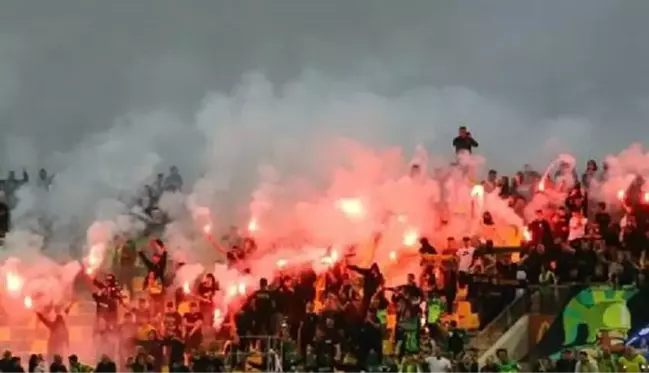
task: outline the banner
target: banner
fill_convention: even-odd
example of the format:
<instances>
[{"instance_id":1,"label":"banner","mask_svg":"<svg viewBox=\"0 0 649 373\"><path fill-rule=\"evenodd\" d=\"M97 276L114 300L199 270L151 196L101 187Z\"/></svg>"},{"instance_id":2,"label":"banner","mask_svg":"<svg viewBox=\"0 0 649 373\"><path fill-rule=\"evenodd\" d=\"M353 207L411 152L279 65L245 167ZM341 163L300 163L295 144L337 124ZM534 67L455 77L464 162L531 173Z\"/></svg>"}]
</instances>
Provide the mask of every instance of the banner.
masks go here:
<instances>
[{"instance_id":1,"label":"banner","mask_svg":"<svg viewBox=\"0 0 649 373\"><path fill-rule=\"evenodd\" d=\"M649 321L649 291L645 289L640 290L635 287L614 287L606 285L599 286L576 286L562 310L548 327L547 319L539 320L536 331L530 330L542 339L538 345L539 356L545 356L558 357L562 350L569 348L590 351L594 353L602 347L610 348L612 352L619 352L623 347L627 339L640 329L646 326ZM542 296L553 296L553 288L539 290L548 292Z\"/></svg>"}]
</instances>

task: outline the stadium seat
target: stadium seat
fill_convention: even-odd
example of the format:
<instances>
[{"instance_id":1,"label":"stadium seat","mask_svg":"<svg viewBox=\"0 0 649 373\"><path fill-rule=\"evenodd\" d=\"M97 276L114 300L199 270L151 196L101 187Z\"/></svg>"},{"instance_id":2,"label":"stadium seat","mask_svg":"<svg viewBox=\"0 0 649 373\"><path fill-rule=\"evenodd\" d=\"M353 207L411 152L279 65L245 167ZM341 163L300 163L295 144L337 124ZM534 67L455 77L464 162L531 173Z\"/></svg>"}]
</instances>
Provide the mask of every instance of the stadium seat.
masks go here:
<instances>
[{"instance_id":1,"label":"stadium seat","mask_svg":"<svg viewBox=\"0 0 649 373\"><path fill-rule=\"evenodd\" d=\"M386 325L387 329L392 330L394 330L396 327L396 314L392 313L388 313Z\"/></svg>"},{"instance_id":2,"label":"stadium seat","mask_svg":"<svg viewBox=\"0 0 649 373\"><path fill-rule=\"evenodd\" d=\"M34 354L47 354L47 340L42 339L38 339L33 341L31 345L30 352Z\"/></svg>"},{"instance_id":3,"label":"stadium seat","mask_svg":"<svg viewBox=\"0 0 649 373\"><path fill-rule=\"evenodd\" d=\"M190 304L190 302L186 301L184 301L179 304L178 305L177 309L179 314L183 315L189 312Z\"/></svg>"},{"instance_id":4,"label":"stadium seat","mask_svg":"<svg viewBox=\"0 0 649 373\"><path fill-rule=\"evenodd\" d=\"M133 278L132 284L135 291L136 291L143 288L144 281L144 277L140 276L137 276Z\"/></svg>"},{"instance_id":5,"label":"stadium seat","mask_svg":"<svg viewBox=\"0 0 649 373\"><path fill-rule=\"evenodd\" d=\"M83 331L81 327L75 326L70 326L69 329L69 337L71 342L75 342L82 341L83 339Z\"/></svg>"},{"instance_id":6,"label":"stadium seat","mask_svg":"<svg viewBox=\"0 0 649 373\"><path fill-rule=\"evenodd\" d=\"M458 304L457 311L456 311L460 317L463 317L468 315L471 314L471 306L470 302L466 301L459 301Z\"/></svg>"},{"instance_id":7,"label":"stadium seat","mask_svg":"<svg viewBox=\"0 0 649 373\"><path fill-rule=\"evenodd\" d=\"M78 316L80 313L80 308L78 303L74 303L70 308L69 312L68 314L72 316Z\"/></svg>"},{"instance_id":8,"label":"stadium seat","mask_svg":"<svg viewBox=\"0 0 649 373\"><path fill-rule=\"evenodd\" d=\"M394 352L394 345L391 339L384 339L383 342L383 353L386 355L392 355Z\"/></svg>"},{"instance_id":9,"label":"stadium seat","mask_svg":"<svg viewBox=\"0 0 649 373\"><path fill-rule=\"evenodd\" d=\"M477 314L471 313L469 313L458 318L458 327L459 327L466 330L471 331L478 329L480 325L479 319Z\"/></svg>"},{"instance_id":10,"label":"stadium seat","mask_svg":"<svg viewBox=\"0 0 649 373\"><path fill-rule=\"evenodd\" d=\"M34 313L28 320L26 323L27 326L31 328L35 329L41 324L38 318Z\"/></svg>"},{"instance_id":11,"label":"stadium seat","mask_svg":"<svg viewBox=\"0 0 649 373\"><path fill-rule=\"evenodd\" d=\"M10 327L0 327L0 341L5 342L11 341L11 331Z\"/></svg>"}]
</instances>

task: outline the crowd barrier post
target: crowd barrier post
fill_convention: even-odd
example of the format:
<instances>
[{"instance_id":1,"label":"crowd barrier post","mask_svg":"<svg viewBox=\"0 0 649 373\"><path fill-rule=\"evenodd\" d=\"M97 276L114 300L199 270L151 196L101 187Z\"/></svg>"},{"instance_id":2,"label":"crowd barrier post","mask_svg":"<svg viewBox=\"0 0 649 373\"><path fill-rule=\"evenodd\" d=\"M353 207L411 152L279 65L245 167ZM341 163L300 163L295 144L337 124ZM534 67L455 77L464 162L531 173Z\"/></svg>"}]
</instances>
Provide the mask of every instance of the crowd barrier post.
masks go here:
<instances>
[{"instance_id":1,"label":"crowd barrier post","mask_svg":"<svg viewBox=\"0 0 649 373\"><path fill-rule=\"evenodd\" d=\"M251 335L249 336L242 336L234 340L216 340L212 343L221 344L221 352L224 356L226 364L226 368L230 370L242 370L237 368L243 367L243 371L253 371L276 372L282 371L282 365L283 348L281 338L271 335Z\"/></svg>"}]
</instances>

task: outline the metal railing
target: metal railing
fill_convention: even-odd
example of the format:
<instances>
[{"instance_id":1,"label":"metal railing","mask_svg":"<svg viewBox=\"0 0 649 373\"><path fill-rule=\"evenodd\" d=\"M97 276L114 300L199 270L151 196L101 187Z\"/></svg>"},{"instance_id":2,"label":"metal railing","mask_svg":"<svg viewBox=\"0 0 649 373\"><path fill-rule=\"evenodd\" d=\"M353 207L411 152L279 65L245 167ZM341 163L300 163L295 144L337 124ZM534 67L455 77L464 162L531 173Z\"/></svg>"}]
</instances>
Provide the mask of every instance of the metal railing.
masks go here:
<instances>
[{"instance_id":1,"label":"metal railing","mask_svg":"<svg viewBox=\"0 0 649 373\"><path fill-rule=\"evenodd\" d=\"M507 306L500 314L476 335L472 338L471 347L475 348L479 351L483 352L496 343L503 333L510 328L522 317L528 313L532 304L537 296L537 293L531 289L527 289L525 292L517 296L514 301Z\"/></svg>"},{"instance_id":2,"label":"metal railing","mask_svg":"<svg viewBox=\"0 0 649 373\"><path fill-rule=\"evenodd\" d=\"M472 345L480 351L484 351L494 344L506 330L510 328L522 317L530 313L534 313L548 315L556 315L561 312L565 304L566 299L573 294L576 288L586 286L590 284L566 284L540 286L530 286L509 305L490 323L473 338Z\"/></svg>"},{"instance_id":3,"label":"metal railing","mask_svg":"<svg viewBox=\"0 0 649 373\"><path fill-rule=\"evenodd\" d=\"M223 357L226 371L256 371L275 372L282 371L283 343L279 337L270 335L262 335L258 336L246 336L239 337L235 340L213 340L212 345L219 346L219 350Z\"/></svg>"}]
</instances>

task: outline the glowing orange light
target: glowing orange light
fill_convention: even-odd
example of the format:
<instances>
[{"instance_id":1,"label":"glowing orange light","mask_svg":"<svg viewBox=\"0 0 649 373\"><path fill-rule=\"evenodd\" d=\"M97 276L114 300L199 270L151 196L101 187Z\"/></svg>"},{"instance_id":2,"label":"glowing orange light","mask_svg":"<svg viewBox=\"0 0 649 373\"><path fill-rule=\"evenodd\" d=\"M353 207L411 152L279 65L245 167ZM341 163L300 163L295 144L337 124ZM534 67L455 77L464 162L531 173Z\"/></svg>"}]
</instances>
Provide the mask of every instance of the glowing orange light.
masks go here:
<instances>
[{"instance_id":1,"label":"glowing orange light","mask_svg":"<svg viewBox=\"0 0 649 373\"><path fill-rule=\"evenodd\" d=\"M649 192L645 192L644 195L644 201L645 203L649 203Z\"/></svg>"},{"instance_id":2,"label":"glowing orange light","mask_svg":"<svg viewBox=\"0 0 649 373\"><path fill-rule=\"evenodd\" d=\"M254 232L258 231L258 225L256 219L251 219L251 220L248 225L248 231L250 232Z\"/></svg>"},{"instance_id":3,"label":"glowing orange light","mask_svg":"<svg viewBox=\"0 0 649 373\"><path fill-rule=\"evenodd\" d=\"M416 244L419 237L419 235L417 231L413 229L408 229L404 234L402 242L404 246L412 247Z\"/></svg>"},{"instance_id":4,"label":"glowing orange light","mask_svg":"<svg viewBox=\"0 0 649 373\"><path fill-rule=\"evenodd\" d=\"M543 192L545 189L545 185L544 181L543 181L538 184L538 191L539 191Z\"/></svg>"},{"instance_id":5,"label":"glowing orange light","mask_svg":"<svg viewBox=\"0 0 649 373\"><path fill-rule=\"evenodd\" d=\"M246 285L246 284L242 282L238 284L237 289L239 295L245 295L247 290Z\"/></svg>"},{"instance_id":6,"label":"glowing orange light","mask_svg":"<svg viewBox=\"0 0 649 373\"><path fill-rule=\"evenodd\" d=\"M206 234L210 234L212 230L212 229L211 225L208 224L203 227L203 232Z\"/></svg>"},{"instance_id":7,"label":"glowing orange light","mask_svg":"<svg viewBox=\"0 0 649 373\"><path fill-rule=\"evenodd\" d=\"M617 198L621 201L623 201L625 197L625 191L623 190L619 190L617 194Z\"/></svg>"},{"instance_id":8,"label":"glowing orange light","mask_svg":"<svg viewBox=\"0 0 649 373\"><path fill-rule=\"evenodd\" d=\"M86 259L87 266L86 273L90 275L98 268L100 267L103 260L103 252L106 247L102 244L97 244L90 247L90 250L87 258Z\"/></svg>"},{"instance_id":9,"label":"glowing orange light","mask_svg":"<svg viewBox=\"0 0 649 373\"><path fill-rule=\"evenodd\" d=\"M481 199L484 197L484 189L483 185L477 184L478 185L474 185L471 191L471 197Z\"/></svg>"},{"instance_id":10,"label":"glowing orange light","mask_svg":"<svg viewBox=\"0 0 649 373\"><path fill-rule=\"evenodd\" d=\"M219 309L215 309L213 315L213 326L219 326L222 324L223 320L223 314L221 310Z\"/></svg>"},{"instance_id":11,"label":"glowing orange light","mask_svg":"<svg viewBox=\"0 0 649 373\"><path fill-rule=\"evenodd\" d=\"M334 249L330 248L327 254L320 259L322 263L331 266L335 264L338 260L339 256L338 252Z\"/></svg>"},{"instance_id":12,"label":"glowing orange light","mask_svg":"<svg viewBox=\"0 0 649 373\"><path fill-rule=\"evenodd\" d=\"M22 278L16 273L12 272L8 272L6 275L6 287L8 291L15 294L15 293L19 293L22 289L24 282Z\"/></svg>"},{"instance_id":13,"label":"glowing orange light","mask_svg":"<svg viewBox=\"0 0 649 373\"><path fill-rule=\"evenodd\" d=\"M526 226L523 230L522 234L523 236L523 240L527 242L530 241L531 241L532 237L531 233L527 227Z\"/></svg>"},{"instance_id":14,"label":"glowing orange light","mask_svg":"<svg viewBox=\"0 0 649 373\"><path fill-rule=\"evenodd\" d=\"M391 251L389 254L389 259L392 261L396 261L397 257L397 253L395 251Z\"/></svg>"},{"instance_id":15,"label":"glowing orange light","mask_svg":"<svg viewBox=\"0 0 649 373\"><path fill-rule=\"evenodd\" d=\"M288 262L284 259L280 259L278 260L277 260L276 264L278 268L282 268L286 267L287 263Z\"/></svg>"},{"instance_id":16,"label":"glowing orange light","mask_svg":"<svg viewBox=\"0 0 649 373\"><path fill-rule=\"evenodd\" d=\"M237 285L230 285L228 288L228 296L233 297L237 295L238 290Z\"/></svg>"},{"instance_id":17,"label":"glowing orange light","mask_svg":"<svg viewBox=\"0 0 649 373\"><path fill-rule=\"evenodd\" d=\"M189 283L187 282L186 281L183 285L183 291L185 294L189 294L191 292Z\"/></svg>"},{"instance_id":18,"label":"glowing orange light","mask_svg":"<svg viewBox=\"0 0 649 373\"><path fill-rule=\"evenodd\" d=\"M358 219L364 217L365 213L365 209L361 200L356 198L345 198L338 200L336 204L338 208L343 212L349 217Z\"/></svg>"},{"instance_id":19,"label":"glowing orange light","mask_svg":"<svg viewBox=\"0 0 649 373\"><path fill-rule=\"evenodd\" d=\"M24 299L24 304L25 308L30 309L33 307L33 301L31 297L30 296L26 296Z\"/></svg>"}]
</instances>

